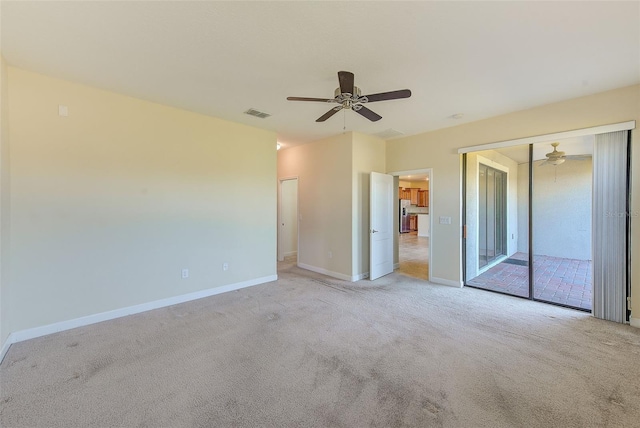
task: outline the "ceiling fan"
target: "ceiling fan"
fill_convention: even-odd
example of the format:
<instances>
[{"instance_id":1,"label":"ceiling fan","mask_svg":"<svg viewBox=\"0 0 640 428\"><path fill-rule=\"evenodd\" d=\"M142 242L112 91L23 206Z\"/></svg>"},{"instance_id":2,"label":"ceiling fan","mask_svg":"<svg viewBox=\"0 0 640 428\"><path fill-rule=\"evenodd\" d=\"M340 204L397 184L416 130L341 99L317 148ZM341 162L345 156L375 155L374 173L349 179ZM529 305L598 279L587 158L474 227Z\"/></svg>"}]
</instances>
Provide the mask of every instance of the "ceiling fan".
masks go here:
<instances>
[{"instance_id":1,"label":"ceiling fan","mask_svg":"<svg viewBox=\"0 0 640 428\"><path fill-rule=\"evenodd\" d=\"M565 160L585 160L590 158L590 155L566 155L564 151L558 151L557 148L560 143L558 142L551 143L553 151L546 154L546 159L539 166L543 166L548 164L556 166L561 164L565 162Z\"/></svg>"},{"instance_id":2,"label":"ceiling fan","mask_svg":"<svg viewBox=\"0 0 640 428\"><path fill-rule=\"evenodd\" d=\"M287 97L287 100L294 101L306 101L332 103L337 103L338 105L334 107L315 121L318 122L323 122L341 110L353 110L371 121L377 121L381 119L381 116L364 106L363 104L373 102L407 98L411 96L411 91L407 89L374 94L362 96L360 88L354 86L354 74L347 71L338 71L339 86L334 93L334 98Z\"/></svg>"}]
</instances>

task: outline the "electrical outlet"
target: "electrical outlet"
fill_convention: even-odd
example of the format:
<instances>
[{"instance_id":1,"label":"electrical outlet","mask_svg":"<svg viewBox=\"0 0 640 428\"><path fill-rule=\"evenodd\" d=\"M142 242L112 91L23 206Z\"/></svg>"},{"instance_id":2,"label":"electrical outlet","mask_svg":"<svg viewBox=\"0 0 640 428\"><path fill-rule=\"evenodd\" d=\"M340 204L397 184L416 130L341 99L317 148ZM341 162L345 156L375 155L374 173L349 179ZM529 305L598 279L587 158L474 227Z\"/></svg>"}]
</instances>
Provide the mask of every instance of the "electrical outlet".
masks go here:
<instances>
[{"instance_id":1,"label":"electrical outlet","mask_svg":"<svg viewBox=\"0 0 640 428\"><path fill-rule=\"evenodd\" d=\"M189 269L184 268L183 270L182 268L181 275L182 279L185 279L189 277Z\"/></svg>"},{"instance_id":2,"label":"electrical outlet","mask_svg":"<svg viewBox=\"0 0 640 428\"><path fill-rule=\"evenodd\" d=\"M328 258L331 259L332 259L332 251L328 251Z\"/></svg>"},{"instance_id":3,"label":"electrical outlet","mask_svg":"<svg viewBox=\"0 0 640 428\"><path fill-rule=\"evenodd\" d=\"M224 262L222 266L223 270L223 271L227 271L229 269L229 265L226 261L225 264Z\"/></svg>"}]
</instances>

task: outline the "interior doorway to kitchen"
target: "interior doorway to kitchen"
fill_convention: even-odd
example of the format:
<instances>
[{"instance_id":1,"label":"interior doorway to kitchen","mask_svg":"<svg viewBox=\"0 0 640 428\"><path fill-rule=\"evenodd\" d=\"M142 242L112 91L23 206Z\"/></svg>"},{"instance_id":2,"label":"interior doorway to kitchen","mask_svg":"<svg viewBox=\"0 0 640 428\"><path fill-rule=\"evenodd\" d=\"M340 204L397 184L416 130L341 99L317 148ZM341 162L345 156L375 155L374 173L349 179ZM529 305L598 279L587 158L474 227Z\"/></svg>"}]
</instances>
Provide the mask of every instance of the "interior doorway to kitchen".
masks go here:
<instances>
[{"instance_id":1,"label":"interior doorway to kitchen","mask_svg":"<svg viewBox=\"0 0 640 428\"><path fill-rule=\"evenodd\" d=\"M432 194L431 168L423 170L408 171L394 174L398 179L397 235L397 272L420 279L429 280L430 274L431 224L431 217L430 213Z\"/></svg>"}]
</instances>

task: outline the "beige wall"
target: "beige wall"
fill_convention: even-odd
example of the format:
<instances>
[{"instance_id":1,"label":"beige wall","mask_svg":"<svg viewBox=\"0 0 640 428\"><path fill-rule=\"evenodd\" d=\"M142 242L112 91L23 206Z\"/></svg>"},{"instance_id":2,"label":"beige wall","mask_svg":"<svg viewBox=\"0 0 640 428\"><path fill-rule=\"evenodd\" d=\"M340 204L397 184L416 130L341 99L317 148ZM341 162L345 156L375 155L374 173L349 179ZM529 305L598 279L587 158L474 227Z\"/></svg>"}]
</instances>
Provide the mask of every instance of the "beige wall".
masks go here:
<instances>
[{"instance_id":1,"label":"beige wall","mask_svg":"<svg viewBox=\"0 0 640 428\"><path fill-rule=\"evenodd\" d=\"M560 102L453 127L389 141L387 145L387 171L397 171L433 168L431 187L433 205L430 209L434 218L431 242L434 248L431 266L433 276L456 282L461 282L461 177L460 170L461 157L457 152L458 148L590 127L633 120L640 122L640 84L589 96ZM636 249L632 254L632 295L635 318L640 318L640 253L640 226L637 218L632 218L632 248ZM640 211L640 150L636 150L640 133L636 130L631 133L634 144L632 164L632 212ZM452 216L452 225L442 225L435 221L439 216Z\"/></svg>"},{"instance_id":2,"label":"beige wall","mask_svg":"<svg viewBox=\"0 0 640 428\"><path fill-rule=\"evenodd\" d=\"M303 145L279 150L278 155L278 179L298 176L299 229L298 264L307 268L345 279L352 278L352 137L349 132L334 137Z\"/></svg>"},{"instance_id":3,"label":"beige wall","mask_svg":"<svg viewBox=\"0 0 640 428\"><path fill-rule=\"evenodd\" d=\"M9 323L7 322L8 308L6 296L9 270L9 207L10 198L9 175L9 160L8 89L7 68L3 57L0 54L0 346L4 343L10 333L9 328Z\"/></svg>"},{"instance_id":4,"label":"beige wall","mask_svg":"<svg viewBox=\"0 0 640 428\"><path fill-rule=\"evenodd\" d=\"M155 104L8 67L11 183L11 270L8 288L9 328L11 332L198 291L276 275L276 138L275 133ZM69 117L58 116L59 104L68 106ZM189 268L191 277L181 280L181 268ZM238 210L249 202L260 210ZM229 263L229 271L222 271L222 263Z\"/></svg>"},{"instance_id":5,"label":"beige wall","mask_svg":"<svg viewBox=\"0 0 640 428\"><path fill-rule=\"evenodd\" d=\"M299 235L298 264L302 267L347 280L355 280L365 277L369 270L369 176L372 171L385 172L385 141L376 137L353 132L349 132L324 140L280 150L278 154L278 179L299 176Z\"/></svg>"},{"instance_id":6,"label":"beige wall","mask_svg":"<svg viewBox=\"0 0 640 428\"><path fill-rule=\"evenodd\" d=\"M374 172L385 173L385 141L377 137L353 132L353 163L352 172L353 176L352 189L353 196L352 200L353 208L352 223L353 235L352 248L353 268L352 275L356 278L360 278L369 273L369 213L370 173Z\"/></svg>"},{"instance_id":7,"label":"beige wall","mask_svg":"<svg viewBox=\"0 0 640 428\"><path fill-rule=\"evenodd\" d=\"M570 160L556 167L548 165L538 168L539 162L534 162L533 175L533 232L534 254L583 260L591 260L592 234L592 180L593 166L592 159L585 160Z\"/></svg>"}]
</instances>

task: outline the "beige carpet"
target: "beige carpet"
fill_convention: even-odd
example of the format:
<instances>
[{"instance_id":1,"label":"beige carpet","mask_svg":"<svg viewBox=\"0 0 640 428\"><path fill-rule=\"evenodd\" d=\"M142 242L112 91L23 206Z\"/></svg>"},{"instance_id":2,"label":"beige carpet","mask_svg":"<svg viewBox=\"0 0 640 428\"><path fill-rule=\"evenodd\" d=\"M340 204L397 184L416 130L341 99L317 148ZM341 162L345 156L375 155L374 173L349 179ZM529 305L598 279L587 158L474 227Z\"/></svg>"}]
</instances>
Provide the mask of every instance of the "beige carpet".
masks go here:
<instances>
[{"instance_id":1,"label":"beige carpet","mask_svg":"<svg viewBox=\"0 0 640 428\"><path fill-rule=\"evenodd\" d=\"M1 367L0 422L1 427L360 427L631 427L640 425L640 330L591 318L588 314L477 290L436 286L395 273L373 282L346 283L284 264L276 282L40 338L12 346Z\"/></svg>"}]
</instances>

